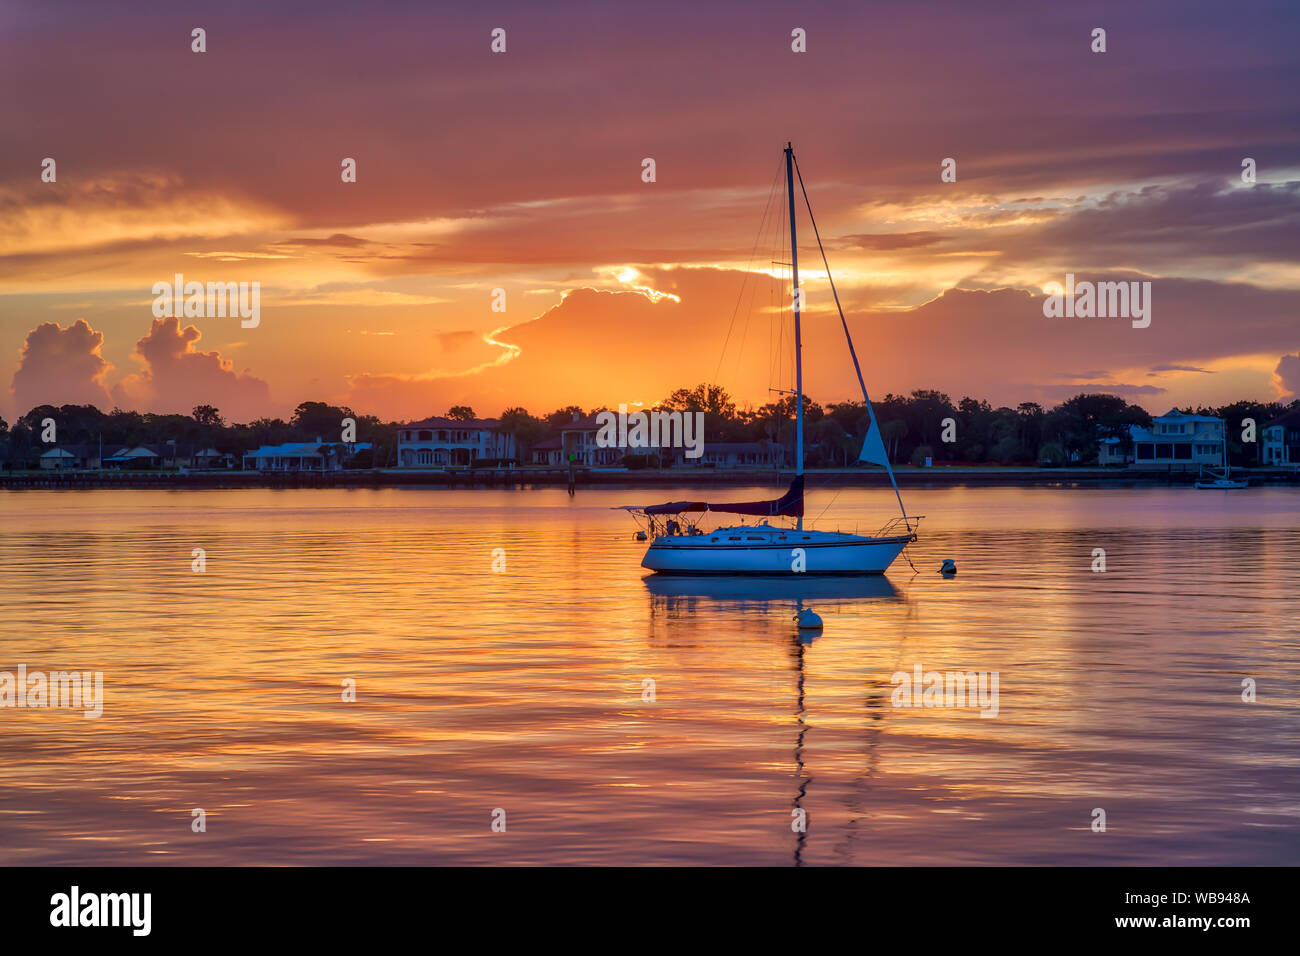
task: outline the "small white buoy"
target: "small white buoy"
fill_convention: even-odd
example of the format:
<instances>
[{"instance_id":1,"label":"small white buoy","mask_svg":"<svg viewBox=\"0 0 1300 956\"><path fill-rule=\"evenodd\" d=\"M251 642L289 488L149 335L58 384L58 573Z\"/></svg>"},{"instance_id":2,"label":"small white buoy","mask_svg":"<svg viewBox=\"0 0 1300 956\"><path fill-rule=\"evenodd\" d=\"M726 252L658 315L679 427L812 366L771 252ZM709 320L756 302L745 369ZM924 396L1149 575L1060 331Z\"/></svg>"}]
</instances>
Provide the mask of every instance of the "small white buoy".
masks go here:
<instances>
[{"instance_id":1,"label":"small white buoy","mask_svg":"<svg viewBox=\"0 0 1300 956\"><path fill-rule=\"evenodd\" d=\"M955 563L952 559L944 559L940 572L941 574L948 575L955 574L957 570Z\"/></svg>"},{"instance_id":2,"label":"small white buoy","mask_svg":"<svg viewBox=\"0 0 1300 956\"><path fill-rule=\"evenodd\" d=\"M823 626L822 618L810 609L801 609L795 616L797 627L801 630L820 630Z\"/></svg>"}]
</instances>

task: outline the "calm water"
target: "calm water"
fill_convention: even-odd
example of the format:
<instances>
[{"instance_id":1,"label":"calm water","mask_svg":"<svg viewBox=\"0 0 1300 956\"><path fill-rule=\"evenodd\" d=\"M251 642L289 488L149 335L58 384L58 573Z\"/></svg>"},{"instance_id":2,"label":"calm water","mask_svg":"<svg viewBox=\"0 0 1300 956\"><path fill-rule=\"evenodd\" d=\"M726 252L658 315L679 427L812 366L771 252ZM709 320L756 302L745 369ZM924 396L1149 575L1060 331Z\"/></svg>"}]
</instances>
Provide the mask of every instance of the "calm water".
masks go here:
<instances>
[{"instance_id":1,"label":"calm water","mask_svg":"<svg viewBox=\"0 0 1300 956\"><path fill-rule=\"evenodd\" d=\"M928 516L911 554L921 574L900 559L884 582L787 586L645 580L630 518L610 506L692 496L682 489L553 491L323 490L0 492L0 670L102 670L105 713L95 721L69 710L0 709L0 864L574 863L897 864L1031 863L1278 864L1300 862L1300 491L977 489L911 491L908 508ZM891 674L914 668L998 672L1000 713L988 720L971 708L893 708ZM890 491L847 489L810 498L810 517L832 505L822 529L873 528L893 513ZM824 634L801 644L790 619L798 596L825 618ZM1107 833L1091 832L1093 808L1107 811ZM192 572L192 549L206 549L207 573ZM206 810L207 832L191 832L192 809ZM955 579L934 573L945 556L959 564ZM1257 681L1257 702L1241 701L1244 677ZM807 812L807 833L792 832L794 808ZM493 809L506 811L506 833L491 832ZM1094 548L1105 548L1107 572L1092 572ZM342 702L344 680L356 680L356 702ZM655 702L642 701L644 680L654 680ZM504 549L505 572L491 570L496 549Z\"/></svg>"}]
</instances>

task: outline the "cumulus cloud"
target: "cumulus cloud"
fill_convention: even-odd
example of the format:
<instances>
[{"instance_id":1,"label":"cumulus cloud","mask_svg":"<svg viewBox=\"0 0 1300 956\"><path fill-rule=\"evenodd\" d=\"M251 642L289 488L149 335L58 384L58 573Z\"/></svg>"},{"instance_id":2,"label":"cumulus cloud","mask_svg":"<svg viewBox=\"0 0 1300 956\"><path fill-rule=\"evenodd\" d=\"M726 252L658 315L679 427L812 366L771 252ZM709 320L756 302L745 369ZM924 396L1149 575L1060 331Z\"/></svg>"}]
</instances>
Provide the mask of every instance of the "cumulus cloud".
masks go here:
<instances>
[{"instance_id":1,"label":"cumulus cloud","mask_svg":"<svg viewBox=\"0 0 1300 956\"><path fill-rule=\"evenodd\" d=\"M16 408L21 414L39 404L92 404L106 408L109 398L104 379L112 367L101 355L104 334L95 330L83 319L78 319L65 330L53 322L42 323L28 333L11 385Z\"/></svg>"},{"instance_id":2,"label":"cumulus cloud","mask_svg":"<svg viewBox=\"0 0 1300 956\"><path fill-rule=\"evenodd\" d=\"M1300 354L1289 354L1281 356L1274 373L1276 383L1285 398L1292 398L1300 396Z\"/></svg>"},{"instance_id":3,"label":"cumulus cloud","mask_svg":"<svg viewBox=\"0 0 1300 956\"><path fill-rule=\"evenodd\" d=\"M128 376L113 388L114 400L122 406L168 413L187 413L198 404L210 404L219 407L228 420L245 420L267 414L272 404L268 383L251 375L248 370L236 372L231 361L222 358L218 351L200 351L194 347L201 337L200 331L192 325L180 328L177 317L154 320L148 333L137 342L134 354L146 364L140 373Z\"/></svg>"}]
</instances>

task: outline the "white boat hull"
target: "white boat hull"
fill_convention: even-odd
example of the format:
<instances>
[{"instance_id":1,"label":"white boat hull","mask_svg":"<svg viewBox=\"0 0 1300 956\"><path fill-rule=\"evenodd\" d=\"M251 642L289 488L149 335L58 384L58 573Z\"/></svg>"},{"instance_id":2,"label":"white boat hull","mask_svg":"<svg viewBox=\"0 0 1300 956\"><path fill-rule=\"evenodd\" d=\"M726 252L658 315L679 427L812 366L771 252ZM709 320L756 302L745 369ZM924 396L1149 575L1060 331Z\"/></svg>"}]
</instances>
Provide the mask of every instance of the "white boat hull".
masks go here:
<instances>
[{"instance_id":1,"label":"white boat hull","mask_svg":"<svg viewBox=\"0 0 1300 956\"><path fill-rule=\"evenodd\" d=\"M881 537L772 528L767 526L744 526L695 535L656 536L646 553L641 566L658 573L675 574L725 574L794 576L801 575L854 575L883 573L913 538L909 535Z\"/></svg>"}]
</instances>

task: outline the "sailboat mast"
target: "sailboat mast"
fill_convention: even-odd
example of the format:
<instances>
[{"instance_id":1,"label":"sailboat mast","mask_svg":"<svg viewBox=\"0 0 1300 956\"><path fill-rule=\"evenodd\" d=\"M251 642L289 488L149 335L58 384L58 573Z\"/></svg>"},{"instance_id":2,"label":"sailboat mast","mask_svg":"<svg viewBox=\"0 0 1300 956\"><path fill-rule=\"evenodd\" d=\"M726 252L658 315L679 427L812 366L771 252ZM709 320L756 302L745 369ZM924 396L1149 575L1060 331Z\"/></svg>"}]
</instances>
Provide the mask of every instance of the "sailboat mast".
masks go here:
<instances>
[{"instance_id":1,"label":"sailboat mast","mask_svg":"<svg viewBox=\"0 0 1300 956\"><path fill-rule=\"evenodd\" d=\"M802 298L799 284L796 224L792 143L788 142L785 150L789 207L792 274L792 292L794 317L796 385L796 476L802 476L804 472L803 422L804 416L802 382L801 312ZM797 518L797 527L802 530L802 513Z\"/></svg>"},{"instance_id":2,"label":"sailboat mast","mask_svg":"<svg viewBox=\"0 0 1300 956\"><path fill-rule=\"evenodd\" d=\"M826 271L828 283L833 296L845 335L849 352L853 362L870 420L869 434L864 442L862 455L859 460L866 460L884 466L896 495L902 516L906 519L907 515L890 461L882 441L879 445L878 457L869 457L868 452L872 447L873 435L879 440L879 428L865 384L862 372L829 266L816 222L797 163L795 167L808 211L810 220Z\"/></svg>"}]
</instances>

